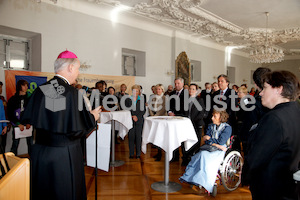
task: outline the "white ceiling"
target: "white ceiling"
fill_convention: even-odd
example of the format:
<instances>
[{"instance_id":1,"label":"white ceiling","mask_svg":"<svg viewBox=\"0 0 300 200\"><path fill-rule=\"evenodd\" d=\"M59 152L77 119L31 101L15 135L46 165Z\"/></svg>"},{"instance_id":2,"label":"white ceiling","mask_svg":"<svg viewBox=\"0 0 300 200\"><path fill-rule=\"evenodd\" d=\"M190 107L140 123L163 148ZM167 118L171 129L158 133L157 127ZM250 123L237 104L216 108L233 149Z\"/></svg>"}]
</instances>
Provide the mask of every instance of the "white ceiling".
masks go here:
<instances>
[{"instance_id":1,"label":"white ceiling","mask_svg":"<svg viewBox=\"0 0 300 200\"><path fill-rule=\"evenodd\" d=\"M265 12L269 12L268 29L268 39L272 44L284 48L284 53L295 59L299 58L300 52L300 0L122 0L118 1L112 0L80 0L85 2L93 8L109 5L115 7L122 5L128 6L127 12L137 13L136 17L142 16L141 19L149 18L167 26L171 26L181 30L184 30L194 36L201 38L206 38L214 41L222 45L233 46L242 46L243 51L248 52L252 49L265 43L266 33L266 16Z\"/></svg>"},{"instance_id":2,"label":"white ceiling","mask_svg":"<svg viewBox=\"0 0 300 200\"><path fill-rule=\"evenodd\" d=\"M255 28L265 28L266 24L265 17L265 12L270 12L269 21L269 27L277 30L296 27L300 27L300 0L222 0L209 0L201 5L201 7L219 16L224 19L233 23L245 29L254 27Z\"/></svg>"}]
</instances>

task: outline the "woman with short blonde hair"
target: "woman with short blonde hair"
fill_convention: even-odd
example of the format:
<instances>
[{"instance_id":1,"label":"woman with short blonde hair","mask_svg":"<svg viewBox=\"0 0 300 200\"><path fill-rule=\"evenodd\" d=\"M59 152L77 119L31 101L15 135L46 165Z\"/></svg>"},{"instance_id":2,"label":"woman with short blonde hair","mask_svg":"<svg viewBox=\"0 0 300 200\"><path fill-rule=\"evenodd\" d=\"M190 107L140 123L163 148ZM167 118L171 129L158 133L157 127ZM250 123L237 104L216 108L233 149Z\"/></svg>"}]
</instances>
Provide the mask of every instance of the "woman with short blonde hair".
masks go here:
<instances>
[{"instance_id":1,"label":"woman with short blonde hair","mask_svg":"<svg viewBox=\"0 0 300 200\"><path fill-rule=\"evenodd\" d=\"M165 90L162 84L158 84L154 87L158 87L161 88L162 92L165 93Z\"/></svg>"},{"instance_id":2,"label":"woman with short blonde hair","mask_svg":"<svg viewBox=\"0 0 300 200\"><path fill-rule=\"evenodd\" d=\"M238 88L237 92L240 92L246 95L248 94L247 88L244 86L242 86Z\"/></svg>"},{"instance_id":3,"label":"woman with short blonde hair","mask_svg":"<svg viewBox=\"0 0 300 200\"><path fill-rule=\"evenodd\" d=\"M128 134L129 144L129 157L130 159L134 158L134 151L136 148L136 158L139 159L141 155L142 130L144 121L144 120L143 116L145 112L145 103L141 100L140 95L141 87L138 85L133 85L132 88L132 95L131 97L126 99L125 104L127 108L130 108L131 116L132 114L133 127L129 130Z\"/></svg>"},{"instance_id":4,"label":"woman with short blonde hair","mask_svg":"<svg viewBox=\"0 0 300 200\"><path fill-rule=\"evenodd\" d=\"M162 84L158 84L154 87L156 87L156 95L154 95L149 106L149 115L152 116L167 116L167 112L165 108L166 98L165 100L164 92L164 88Z\"/></svg>"},{"instance_id":5,"label":"woman with short blonde hair","mask_svg":"<svg viewBox=\"0 0 300 200\"><path fill-rule=\"evenodd\" d=\"M148 106L149 110L149 115L152 116L167 116L167 112L165 107L166 101L166 99L164 95L164 88L162 84L158 84L155 86L156 90L155 95L151 96L152 99ZM153 156L157 159L155 161L161 161L162 151L158 146L158 151L157 155Z\"/></svg>"},{"instance_id":6,"label":"woman with short blonde hair","mask_svg":"<svg viewBox=\"0 0 300 200\"><path fill-rule=\"evenodd\" d=\"M136 84L134 85L133 85L131 89L134 90L135 89L140 91L141 89L142 88L138 85Z\"/></svg>"}]
</instances>

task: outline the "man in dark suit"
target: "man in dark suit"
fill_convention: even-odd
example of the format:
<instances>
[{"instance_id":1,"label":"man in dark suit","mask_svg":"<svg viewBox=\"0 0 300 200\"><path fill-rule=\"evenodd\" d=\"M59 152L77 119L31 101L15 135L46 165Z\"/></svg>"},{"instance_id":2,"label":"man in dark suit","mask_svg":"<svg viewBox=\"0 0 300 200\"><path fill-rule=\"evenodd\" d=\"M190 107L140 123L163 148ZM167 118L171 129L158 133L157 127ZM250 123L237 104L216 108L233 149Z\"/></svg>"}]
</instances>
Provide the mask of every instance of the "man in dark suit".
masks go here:
<instances>
[{"instance_id":1,"label":"man in dark suit","mask_svg":"<svg viewBox=\"0 0 300 200\"><path fill-rule=\"evenodd\" d=\"M170 93L170 108L168 112L168 115L171 116L180 116L187 117L187 113L184 109L184 96L187 96L188 98L188 91L183 89L184 84L184 80L181 78L176 78L174 82L175 84L175 89L174 91ZM183 165L188 163L188 159L187 156L183 143L181 145L183 157ZM179 151L177 148L173 153L173 157L171 161L179 161Z\"/></svg>"},{"instance_id":2,"label":"man in dark suit","mask_svg":"<svg viewBox=\"0 0 300 200\"><path fill-rule=\"evenodd\" d=\"M220 89L221 90L216 91L212 96L213 101L212 102L213 108L212 110L216 108L224 108L229 115L228 124L231 125L232 129L232 135L235 135L236 125L236 111L238 110L237 105L238 107L238 98L237 93L233 90L229 88L230 80L229 82L228 76L222 74L218 76L218 85Z\"/></svg>"},{"instance_id":3,"label":"man in dark suit","mask_svg":"<svg viewBox=\"0 0 300 200\"><path fill-rule=\"evenodd\" d=\"M212 97L213 101L212 106L213 104L213 109L217 107L217 108L221 108L223 107L229 115L229 118L228 123L232 126L234 126L236 117L236 114L238 102L237 93L233 90L229 88L230 80L229 82L228 76L222 74L218 76L218 85L220 89L221 90L216 91Z\"/></svg>"},{"instance_id":4,"label":"man in dark suit","mask_svg":"<svg viewBox=\"0 0 300 200\"><path fill-rule=\"evenodd\" d=\"M210 83L208 82L206 82L205 85L205 90L204 88L201 92L201 96L200 96L203 100L203 101L206 106L207 96L211 96L212 94L212 88Z\"/></svg>"},{"instance_id":5,"label":"man in dark suit","mask_svg":"<svg viewBox=\"0 0 300 200\"><path fill-rule=\"evenodd\" d=\"M263 115L269 111L269 109L263 106L261 102L261 97L259 94L263 89L263 83L261 79L264 75L271 72L272 71L268 68L267 68L260 67L255 70L253 74L253 78L255 85L256 88L258 92L254 97L255 97L255 109L251 111L246 112L245 114L245 118L242 126L240 135L242 140L243 146L244 155L246 156L248 152L248 141L250 134L251 127L259 122L259 121L263 116Z\"/></svg>"},{"instance_id":6,"label":"man in dark suit","mask_svg":"<svg viewBox=\"0 0 300 200\"><path fill-rule=\"evenodd\" d=\"M186 112L184 110L184 95L187 95L188 98L188 91L184 90L183 85L184 87L184 80L181 78L176 78L174 82L175 84L175 89L174 91L170 93L170 110L168 111L168 115L171 116L186 116Z\"/></svg>"}]
</instances>

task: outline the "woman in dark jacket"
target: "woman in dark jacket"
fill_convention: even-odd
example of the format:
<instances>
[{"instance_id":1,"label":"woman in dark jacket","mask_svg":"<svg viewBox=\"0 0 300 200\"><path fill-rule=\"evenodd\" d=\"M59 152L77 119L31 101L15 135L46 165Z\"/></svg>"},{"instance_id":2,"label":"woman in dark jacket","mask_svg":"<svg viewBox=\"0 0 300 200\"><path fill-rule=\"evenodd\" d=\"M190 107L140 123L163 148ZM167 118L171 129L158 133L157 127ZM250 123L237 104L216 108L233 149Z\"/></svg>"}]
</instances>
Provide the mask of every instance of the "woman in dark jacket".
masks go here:
<instances>
[{"instance_id":1,"label":"woman in dark jacket","mask_svg":"<svg viewBox=\"0 0 300 200\"><path fill-rule=\"evenodd\" d=\"M300 128L300 107L296 100L299 96L300 86L299 81L295 75L287 71L275 71L265 75L263 79L264 86L260 96L262 96L262 104L271 110L259 121L257 126L251 134L249 141L249 151L246 157L243 169L242 176L244 183L249 183L253 199L297 199L296 184L293 178L293 173L298 171L300 160L300 136L299 132Z\"/></svg>"},{"instance_id":2,"label":"woman in dark jacket","mask_svg":"<svg viewBox=\"0 0 300 200\"><path fill-rule=\"evenodd\" d=\"M126 108L124 109L130 109L132 117L133 123L133 128L129 130L128 136L129 138L129 148L130 158L134 158L134 145L136 148L136 158L140 158L141 152L142 132L144 119L143 116L145 112L145 103L140 101L142 100L141 99L139 95L141 89L139 85L133 85L132 88L132 96L125 101Z\"/></svg>"},{"instance_id":3,"label":"woman in dark jacket","mask_svg":"<svg viewBox=\"0 0 300 200\"><path fill-rule=\"evenodd\" d=\"M195 130L198 140L198 142L187 152L187 160L184 161L188 163L182 163L187 165L190 160L191 155L192 156L199 151L201 141L202 133L202 128L204 125L204 118L206 117L207 113L205 109L205 107L204 102L202 98L197 97L197 92L199 88L198 85L194 84L190 84L189 88L189 92L190 100L188 108L186 115L191 121Z\"/></svg>"},{"instance_id":4,"label":"woman in dark jacket","mask_svg":"<svg viewBox=\"0 0 300 200\"><path fill-rule=\"evenodd\" d=\"M108 95L110 95L108 99L107 100L108 104L107 105L108 108L115 110L119 109L119 100L117 96L115 94L115 88L111 86L106 90L108 91Z\"/></svg>"}]
</instances>

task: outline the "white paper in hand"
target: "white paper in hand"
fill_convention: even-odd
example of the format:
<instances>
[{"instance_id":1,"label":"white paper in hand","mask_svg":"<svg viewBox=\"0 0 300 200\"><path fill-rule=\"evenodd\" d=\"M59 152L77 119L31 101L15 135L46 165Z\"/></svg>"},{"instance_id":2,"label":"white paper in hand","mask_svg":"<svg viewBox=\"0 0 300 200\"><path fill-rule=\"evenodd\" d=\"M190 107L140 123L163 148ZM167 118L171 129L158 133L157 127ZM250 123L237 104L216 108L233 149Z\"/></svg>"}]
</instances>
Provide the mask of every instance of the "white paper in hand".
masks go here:
<instances>
[{"instance_id":1,"label":"white paper in hand","mask_svg":"<svg viewBox=\"0 0 300 200\"><path fill-rule=\"evenodd\" d=\"M26 126L24 126L24 130L22 132L19 127L15 127L14 129L15 133L15 139L28 137L32 136L32 132L33 128L31 125L29 129L26 129Z\"/></svg>"}]
</instances>

